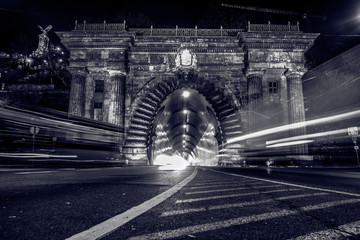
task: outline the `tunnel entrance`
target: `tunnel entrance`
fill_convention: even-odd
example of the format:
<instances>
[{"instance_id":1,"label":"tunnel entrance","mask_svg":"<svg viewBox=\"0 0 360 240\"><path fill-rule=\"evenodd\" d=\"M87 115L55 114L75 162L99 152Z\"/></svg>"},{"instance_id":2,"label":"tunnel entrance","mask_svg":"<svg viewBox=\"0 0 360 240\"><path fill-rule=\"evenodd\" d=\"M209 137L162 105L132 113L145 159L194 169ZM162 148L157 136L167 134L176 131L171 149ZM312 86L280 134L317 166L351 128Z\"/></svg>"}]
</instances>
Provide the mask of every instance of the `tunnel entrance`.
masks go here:
<instances>
[{"instance_id":1,"label":"tunnel entrance","mask_svg":"<svg viewBox=\"0 0 360 240\"><path fill-rule=\"evenodd\" d=\"M149 147L149 155L150 164L177 164L173 161L178 161L185 160L188 165L200 165L204 166L217 165L217 160L220 130L218 121L215 114L206 98L196 90L184 87L168 95L161 105L155 117Z\"/></svg>"}]
</instances>

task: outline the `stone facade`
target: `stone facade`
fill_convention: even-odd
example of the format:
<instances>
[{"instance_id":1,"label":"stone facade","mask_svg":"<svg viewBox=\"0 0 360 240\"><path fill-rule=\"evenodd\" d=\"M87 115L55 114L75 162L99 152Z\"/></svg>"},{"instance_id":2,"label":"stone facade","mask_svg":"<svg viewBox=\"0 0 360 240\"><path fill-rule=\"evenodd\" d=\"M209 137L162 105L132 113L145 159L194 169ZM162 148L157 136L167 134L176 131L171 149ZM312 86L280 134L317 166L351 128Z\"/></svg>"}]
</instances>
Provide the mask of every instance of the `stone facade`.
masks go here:
<instances>
[{"instance_id":1,"label":"stone facade","mask_svg":"<svg viewBox=\"0 0 360 240\"><path fill-rule=\"evenodd\" d=\"M248 149L264 148L265 139L229 144L225 142L238 136L275 126L302 121L305 119L301 79L306 70L304 66L304 53L312 44L318 34L303 33L295 27L287 25L279 30L264 31L260 25L251 27L251 31L244 31L240 29L152 29L126 29L122 24L116 25L115 30L108 29L105 24L77 25L76 30L65 32L57 32L62 42L71 52L69 70L73 75L69 109L69 113L75 115L111 123L125 128L127 133L120 150L134 164L148 164L150 138L154 128L154 120L161 105L167 97L176 90L185 87L197 90L207 100L216 116L220 133L219 142L223 153L227 152L237 156ZM306 153L306 146L298 147L293 151L300 154ZM291 134L305 133L303 129Z\"/></svg>"}]
</instances>

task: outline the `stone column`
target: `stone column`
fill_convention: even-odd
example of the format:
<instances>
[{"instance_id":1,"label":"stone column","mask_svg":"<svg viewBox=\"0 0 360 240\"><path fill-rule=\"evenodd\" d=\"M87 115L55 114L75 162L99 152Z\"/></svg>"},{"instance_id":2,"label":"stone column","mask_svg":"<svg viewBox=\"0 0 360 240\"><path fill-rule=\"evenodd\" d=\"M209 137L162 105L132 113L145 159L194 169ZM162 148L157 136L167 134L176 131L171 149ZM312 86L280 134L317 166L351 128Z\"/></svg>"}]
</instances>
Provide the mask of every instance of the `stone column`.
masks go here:
<instances>
[{"instance_id":1,"label":"stone column","mask_svg":"<svg viewBox=\"0 0 360 240\"><path fill-rule=\"evenodd\" d=\"M124 73L120 71L109 71L110 75L110 81L107 87L107 91L108 90L110 95L108 96L110 97L109 101L108 120L109 123L114 124L120 126L124 126L125 114L125 73Z\"/></svg>"},{"instance_id":2,"label":"stone column","mask_svg":"<svg viewBox=\"0 0 360 240\"><path fill-rule=\"evenodd\" d=\"M281 113L282 119L282 124L284 125L289 124L289 114L288 107L289 101L288 96L289 98L288 91L287 79L286 77L283 73L280 78L280 85L279 90L280 104L282 115Z\"/></svg>"},{"instance_id":3,"label":"stone column","mask_svg":"<svg viewBox=\"0 0 360 240\"><path fill-rule=\"evenodd\" d=\"M86 95L85 93L85 115L83 115L87 118L93 119L94 117L93 107L94 103L94 95L95 83L93 77L93 76L90 71L90 75L89 73L86 79L85 86Z\"/></svg>"},{"instance_id":4,"label":"stone column","mask_svg":"<svg viewBox=\"0 0 360 240\"><path fill-rule=\"evenodd\" d=\"M83 117L84 117L85 113L85 87L86 75L87 75L85 71L71 71L72 73L72 78L70 94L69 106L69 110L68 113L72 115Z\"/></svg>"},{"instance_id":5,"label":"stone column","mask_svg":"<svg viewBox=\"0 0 360 240\"><path fill-rule=\"evenodd\" d=\"M303 72L290 72L286 74L288 87L288 95L289 103L288 101L289 123L294 123L301 122L305 121L305 114L302 83L302 78ZM303 145L298 145L292 148L293 152L300 155L309 153L308 152L307 144L301 144ZM303 135L306 134L306 127L298 128L292 130L292 134L295 136Z\"/></svg>"},{"instance_id":6,"label":"stone column","mask_svg":"<svg viewBox=\"0 0 360 240\"><path fill-rule=\"evenodd\" d=\"M262 102L262 98L263 92L262 88L263 72L259 71L255 71L257 72L250 72L246 74L247 78L248 103L248 130L256 126L256 120L255 118L258 107Z\"/></svg>"}]
</instances>

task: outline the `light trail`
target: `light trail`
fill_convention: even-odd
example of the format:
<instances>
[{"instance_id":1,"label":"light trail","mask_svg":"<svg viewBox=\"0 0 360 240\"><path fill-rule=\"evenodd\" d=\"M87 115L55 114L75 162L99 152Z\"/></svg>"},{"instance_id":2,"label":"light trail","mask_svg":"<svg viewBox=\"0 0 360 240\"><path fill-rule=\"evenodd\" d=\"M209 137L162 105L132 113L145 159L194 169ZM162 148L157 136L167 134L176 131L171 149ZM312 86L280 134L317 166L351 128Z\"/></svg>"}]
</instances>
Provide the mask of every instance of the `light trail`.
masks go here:
<instances>
[{"instance_id":1,"label":"light trail","mask_svg":"<svg viewBox=\"0 0 360 240\"><path fill-rule=\"evenodd\" d=\"M347 133L348 131L348 129L339 129L341 130L336 130L323 132L311 134L309 134L298 136L286 138L274 140L268 141L266 141L266 145L270 145L283 142L289 142L293 141L306 139L313 138L322 137L327 136L340 134Z\"/></svg>"},{"instance_id":2,"label":"light trail","mask_svg":"<svg viewBox=\"0 0 360 240\"><path fill-rule=\"evenodd\" d=\"M304 140L300 141L296 141L288 142L273 144L275 145L265 146L268 148L275 148L280 147L291 146L304 144L311 143L314 141L312 140Z\"/></svg>"},{"instance_id":3,"label":"light trail","mask_svg":"<svg viewBox=\"0 0 360 240\"><path fill-rule=\"evenodd\" d=\"M319 124L329 123L342 120L356 117L360 117L360 110L350 112L336 115L307 121L285 125L278 127L268 129L252 133L230 139L224 145L234 143L245 140L268 135L281 132L292 130L305 127L307 126L311 126Z\"/></svg>"}]
</instances>

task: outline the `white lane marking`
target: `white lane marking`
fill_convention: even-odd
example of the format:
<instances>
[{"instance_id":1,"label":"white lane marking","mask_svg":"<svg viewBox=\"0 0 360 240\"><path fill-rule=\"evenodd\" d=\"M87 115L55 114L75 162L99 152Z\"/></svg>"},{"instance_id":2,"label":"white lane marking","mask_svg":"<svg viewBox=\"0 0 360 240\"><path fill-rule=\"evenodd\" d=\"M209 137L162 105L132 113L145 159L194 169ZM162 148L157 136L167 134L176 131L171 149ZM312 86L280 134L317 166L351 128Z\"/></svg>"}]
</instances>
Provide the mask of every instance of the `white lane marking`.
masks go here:
<instances>
[{"instance_id":1,"label":"white lane marking","mask_svg":"<svg viewBox=\"0 0 360 240\"><path fill-rule=\"evenodd\" d=\"M301 213L301 211L297 210L285 210L279 210L281 211L271 212L249 216L230 219L227 220L208 223L191 226L170 230L161 231L144 235L137 236L129 238L129 240L140 240L147 239L145 240L156 239L166 239L184 236L186 235L199 233L209 231L216 230L229 227L242 225L265 220L293 215ZM319 210L338 205L343 205L345 201L338 201L334 202L330 202L327 204L312 205L311 208L299 208L303 211ZM360 199L352 199L350 200L345 200L349 203L360 202Z\"/></svg>"},{"instance_id":2,"label":"white lane marking","mask_svg":"<svg viewBox=\"0 0 360 240\"><path fill-rule=\"evenodd\" d=\"M228 175L246 178L248 179L252 179L261 181L273 183L285 185L295 187L320 191L328 192L346 195L351 196L360 197L360 194L346 192L342 191L327 189L323 188L313 187L302 185L289 183L278 181L271 180L253 177L245 176L246 175L228 173L214 170L210 169L210 170L218 173L222 173Z\"/></svg>"},{"instance_id":3,"label":"white lane marking","mask_svg":"<svg viewBox=\"0 0 360 240\"><path fill-rule=\"evenodd\" d=\"M187 184L196 176L197 172L197 168L196 167L192 174L182 181L166 191L143 203L130 209L123 213L115 216L85 231L79 233L67 239L68 240L93 240L98 239L107 235L131 220L153 208L173 195L181 189Z\"/></svg>"},{"instance_id":4,"label":"white lane marking","mask_svg":"<svg viewBox=\"0 0 360 240\"><path fill-rule=\"evenodd\" d=\"M23 175L38 174L44 174L57 172L59 171L35 171L37 172L33 171L31 172L19 172L13 173L19 175Z\"/></svg>"},{"instance_id":5,"label":"white lane marking","mask_svg":"<svg viewBox=\"0 0 360 240\"><path fill-rule=\"evenodd\" d=\"M330 193L325 193L321 192L321 193L304 194L294 195L286 196L275 198L277 200L286 200L305 197L318 196L327 195Z\"/></svg>"},{"instance_id":6,"label":"white lane marking","mask_svg":"<svg viewBox=\"0 0 360 240\"><path fill-rule=\"evenodd\" d=\"M231 204L226 204L210 206L206 208L205 207L195 208L191 208L179 210L170 211L166 211L161 214L161 217L171 216L176 215L185 214L195 212L207 211L224 209L233 208L237 208L247 206L257 205L272 202L275 200L279 200L291 199L309 197L327 195L330 193L315 193L313 194L301 194L283 197L274 198L274 200L272 199L263 200L257 201L252 201L239 203Z\"/></svg>"},{"instance_id":7,"label":"white lane marking","mask_svg":"<svg viewBox=\"0 0 360 240\"><path fill-rule=\"evenodd\" d=\"M203 185L208 184L206 185L213 184L220 184L237 183L249 183L256 182L255 180L251 180L245 179L240 182L237 180L231 180L225 179L223 180L215 180L201 181L197 181L197 183L193 185L195 186L198 185Z\"/></svg>"},{"instance_id":8,"label":"white lane marking","mask_svg":"<svg viewBox=\"0 0 360 240\"><path fill-rule=\"evenodd\" d=\"M258 182L253 182L249 183L247 182L245 183L241 182L237 182L239 183L234 183L214 184L208 185L210 184L204 184L195 186L190 188L190 189L194 189L209 188L225 187L232 186L247 186L251 184L252 185L260 185L264 183Z\"/></svg>"},{"instance_id":9,"label":"white lane marking","mask_svg":"<svg viewBox=\"0 0 360 240\"><path fill-rule=\"evenodd\" d=\"M252 186L246 187L239 187L233 188L217 189L213 190L199 191L187 192L186 195L199 194L209 193L218 192L234 191L241 190L257 189L264 188L280 187L282 185L276 184L278 185L270 185L258 186L250 187Z\"/></svg>"},{"instance_id":10,"label":"white lane marking","mask_svg":"<svg viewBox=\"0 0 360 240\"><path fill-rule=\"evenodd\" d=\"M345 224L339 226L334 229L330 229L311 233L306 235L295 237L297 238L292 238L292 240L303 240L324 239L342 239L345 237L351 237L352 235L356 235L360 234L360 221L355 221L357 222L353 222Z\"/></svg>"},{"instance_id":11,"label":"white lane marking","mask_svg":"<svg viewBox=\"0 0 360 240\"><path fill-rule=\"evenodd\" d=\"M350 203L355 203L360 202L360 199L347 199L349 200L344 200L329 202L327 202L315 205L311 205L299 208L300 210L305 211L317 210L319 208L327 208L335 206L342 205Z\"/></svg>"},{"instance_id":12,"label":"white lane marking","mask_svg":"<svg viewBox=\"0 0 360 240\"><path fill-rule=\"evenodd\" d=\"M295 189L286 189L274 190L262 192L258 192L242 193L238 194L222 195L211 196L209 197L198 198L188 199L178 200L174 203L187 203L201 201L218 199L227 198L237 197L253 195L263 194L280 192L293 191L297 191L302 190L297 188Z\"/></svg>"},{"instance_id":13,"label":"white lane marking","mask_svg":"<svg viewBox=\"0 0 360 240\"><path fill-rule=\"evenodd\" d=\"M230 180L226 179L220 180L222 179L218 179L214 180L197 180L197 184L194 185L200 184L213 183L224 183L235 182L239 182L236 180Z\"/></svg>"}]
</instances>

